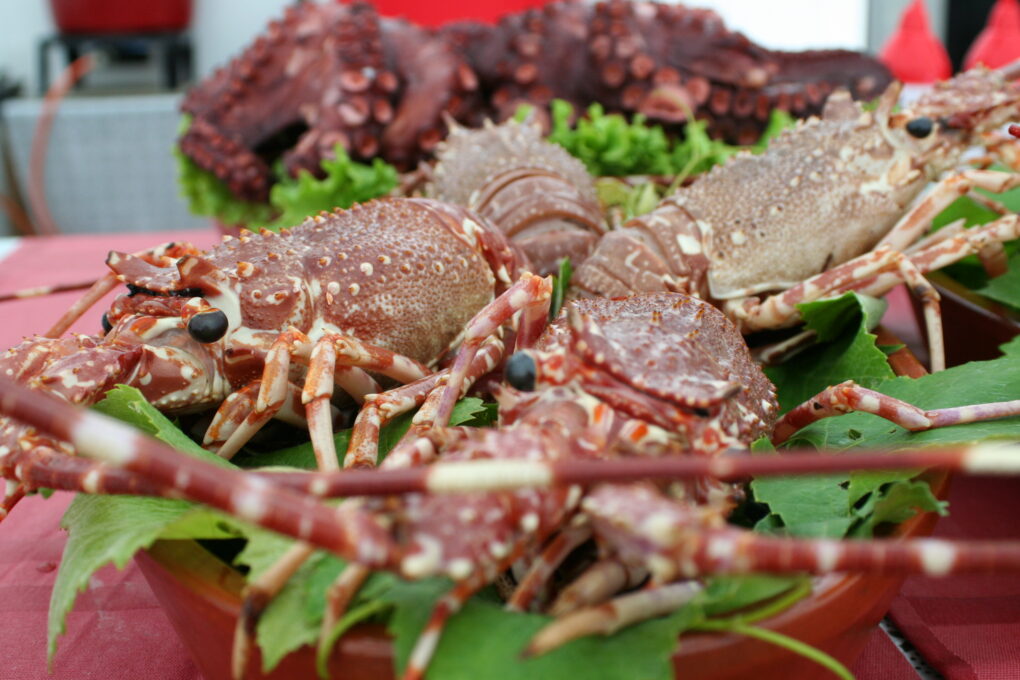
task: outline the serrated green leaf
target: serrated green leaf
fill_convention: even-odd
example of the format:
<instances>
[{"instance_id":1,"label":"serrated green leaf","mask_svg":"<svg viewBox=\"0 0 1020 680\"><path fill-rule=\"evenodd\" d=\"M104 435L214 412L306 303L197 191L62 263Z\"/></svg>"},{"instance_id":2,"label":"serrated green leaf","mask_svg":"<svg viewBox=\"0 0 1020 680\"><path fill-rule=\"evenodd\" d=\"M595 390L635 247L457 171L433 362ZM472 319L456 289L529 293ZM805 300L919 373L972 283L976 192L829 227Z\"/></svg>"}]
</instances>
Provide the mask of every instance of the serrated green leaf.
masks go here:
<instances>
[{"instance_id":1,"label":"serrated green leaf","mask_svg":"<svg viewBox=\"0 0 1020 680\"><path fill-rule=\"evenodd\" d=\"M973 362L916 379L894 378L876 382L869 387L883 393L927 410L1020 399L1020 356L1015 352L1016 342L1003 346L1009 353L997 359L981 362ZM856 447L879 448L896 448L966 443L993 438L1016 439L1020 421L1018 417L959 425L912 433L877 416L861 413L852 414L822 420L799 431L790 442L838 450ZM858 438L849 437L850 430L860 433Z\"/></svg>"},{"instance_id":2,"label":"serrated green leaf","mask_svg":"<svg viewBox=\"0 0 1020 680\"><path fill-rule=\"evenodd\" d=\"M751 485L756 501L768 504L772 514L781 519L785 534L807 537L842 537L851 525L847 490L844 484L847 476L841 473L821 476L765 477L753 480Z\"/></svg>"},{"instance_id":3,"label":"serrated green leaf","mask_svg":"<svg viewBox=\"0 0 1020 680\"><path fill-rule=\"evenodd\" d=\"M163 414L150 404L136 388L124 385L118 385L107 393L103 400L92 406L94 410L132 425L180 451L222 467L236 467L230 462L204 449L189 438Z\"/></svg>"},{"instance_id":4,"label":"serrated green leaf","mask_svg":"<svg viewBox=\"0 0 1020 680\"><path fill-rule=\"evenodd\" d=\"M848 489L848 502L851 507L855 506L867 495L877 491L883 486L892 483L912 479L919 474L921 470L869 470L865 471L851 471Z\"/></svg>"},{"instance_id":5,"label":"serrated green leaf","mask_svg":"<svg viewBox=\"0 0 1020 680\"><path fill-rule=\"evenodd\" d=\"M677 645L677 635L684 622L681 614L642 623L623 630L610 637L595 636L579 639L543 656L523 660L519 655L534 634L552 619L539 615L508 612L496 603L477 598L468 602L462 611L450 620L441 638L434 658L428 669L427 677L451 680L491 677L494 669L498 669L500 680L579 677L591 679L636 678L647 680L665 680L674 676L670 656ZM394 637L394 647L398 670L405 668L410 651L424 626L437 599L449 589L450 583L441 578L415 583L401 583L382 596L396 608L388 628Z\"/></svg>"},{"instance_id":6,"label":"serrated green leaf","mask_svg":"<svg viewBox=\"0 0 1020 680\"><path fill-rule=\"evenodd\" d=\"M237 523L223 515L177 500L130 496L96 496L79 494L66 511L60 525L70 531L51 596L48 620L48 654L51 660L56 649L57 639L65 630L66 616L72 609L78 593L86 590L93 575L100 568L111 563L122 569L137 551L149 547L159 538L175 538L185 535L194 538L227 538L237 535Z\"/></svg>"},{"instance_id":7,"label":"serrated green leaf","mask_svg":"<svg viewBox=\"0 0 1020 680\"><path fill-rule=\"evenodd\" d=\"M707 584L701 600L705 616L717 616L745 608L770 599L789 590L804 579L799 576L784 576L768 574L748 574L750 575L712 577Z\"/></svg>"},{"instance_id":8,"label":"serrated green leaf","mask_svg":"<svg viewBox=\"0 0 1020 680\"><path fill-rule=\"evenodd\" d=\"M946 509L948 504L935 498L929 485L923 481L903 481L894 482L879 492L874 493L868 503L857 512L863 518L850 534L857 538L869 538L873 536L875 528L882 523L901 523L913 517L919 512L937 512L943 515L947 514Z\"/></svg>"},{"instance_id":9,"label":"serrated green leaf","mask_svg":"<svg viewBox=\"0 0 1020 680\"><path fill-rule=\"evenodd\" d=\"M807 349L780 365L766 367L766 373L776 386L782 413L815 396L827 387L851 379L866 387L873 387L876 383L894 376L885 354L875 344L876 337L868 329L880 318L884 303L855 293L848 293L840 297L810 303L798 306L806 324L822 338L830 338L830 342L821 342ZM825 448L822 441L818 448Z\"/></svg>"},{"instance_id":10,"label":"serrated green leaf","mask_svg":"<svg viewBox=\"0 0 1020 680\"><path fill-rule=\"evenodd\" d=\"M320 162L324 177L316 178L306 171L301 171L296 179L285 176L270 190L270 202L280 214L269 227L275 229L297 225L310 216L339 207L346 209L353 205L387 194L398 185L399 178L396 168L379 159L374 159L370 165L354 162L339 143L334 149L335 157Z\"/></svg>"},{"instance_id":11,"label":"serrated green leaf","mask_svg":"<svg viewBox=\"0 0 1020 680\"><path fill-rule=\"evenodd\" d=\"M976 288L975 292L995 301L1008 306L1020 312L1020 252L1007 259L1009 268L1006 273L989 280L986 285Z\"/></svg>"}]
</instances>

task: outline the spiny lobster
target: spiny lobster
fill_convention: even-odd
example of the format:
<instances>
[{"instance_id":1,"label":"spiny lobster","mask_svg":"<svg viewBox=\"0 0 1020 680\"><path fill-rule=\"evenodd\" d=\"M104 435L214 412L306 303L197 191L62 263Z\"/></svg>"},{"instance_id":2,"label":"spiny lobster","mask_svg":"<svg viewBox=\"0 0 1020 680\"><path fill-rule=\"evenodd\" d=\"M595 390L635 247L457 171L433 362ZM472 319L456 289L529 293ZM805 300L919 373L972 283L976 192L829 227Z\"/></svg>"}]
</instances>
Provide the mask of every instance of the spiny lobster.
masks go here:
<instances>
[{"instance_id":1,"label":"spiny lobster","mask_svg":"<svg viewBox=\"0 0 1020 680\"><path fill-rule=\"evenodd\" d=\"M1020 113L1020 86L1013 81L1020 73L1020 61L997 72L978 68L941 83L906 109L896 111L901 85L890 85L873 111L865 111L843 93L830 96L820 118L810 118L778 136L762 155L739 155L664 199L656 209L607 234L575 274L572 284L585 294L619 296L648 291L673 290L692 293L714 302L745 332L791 326L800 320L795 305L852 290L879 296L904 281L923 302L934 371L945 367L938 294L922 275L973 253L981 255L991 273L1003 273L1002 242L1020 237L1020 219L1010 213L982 227L964 231L962 221L922 239L933 218L959 196L968 195L1004 214L1005 208L972 191L976 188L998 193L1020 185L1020 175L986 170L965 170L945 176L923 200L917 200L930 181L958 165L962 152Z\"/></svg>"},{"instance_id":2,"label":"spiny lobster","mask_svg":"<svg viewBox=\"0 0 1020 680\"><path fill-rule=\"evenodd\" d=\"M741 573L754 570L823 572L851 570L940 574L1020 568L1020 546L1009 544L922 542L813 541L759 536L725 525L724 518L740 491L722 482L755 473L941 465L976 471L1015 472L1018 468L1016 447L950 449L881 455L744 457L748 441L773 429L777 409L772 386L753 362L737 331L709 304L680 294L652 294L625 300L580 300L529 349L514 355L505 370L511 386L497 390L503 423L499 430L433 427L403 449L439 460L431 465L392 470L306 473L227 471L170 451L118 424L106 431L94 415L73 412L41 394L1 380L0 411L64 440L84 453L117 466L112 470L78 458L80 468L61 477L40 458L24 465L72 488L187 497L346 556L356 569L392 568L411 578L444 573L457 583L439 604L409 660L407 678L422 675L445 620L475 591L523 556L538 556L510 602L526 607L556 564L579 542L594 535L601 557L582 585L566 591L553 607L563 618L535 639L530 651L539 652L580 635L607 631L679 606L699 589L688 580L709 573ZM910 406L847 384L838 392L848 398L840 410L861 406L913 429L1019 413L1020 402L928 412L927 423L911 422ZM388 499L347 501L338 509L319 504L314 496L389 495ZM644 581L651 578L650 588L604 604L618 589ZM690 479L664 490L642 479Z\"/></svg>"},{"instance_id":3,"label":"spiny lobster","mask_svg":"<svg viewBox=\"0 0 1020 680\"><path fill-rule=\"evenodd\" d=\"M108 262L113 274L98 282L88 300L122 280L131 292L118 298L104 317L105 337L31 338L0 357L0 373L79 404L92 404L117 382L137 386L153 404L172 413L218 408L204 443L228 458L272 417L308 427L325 470L337 467L331 432L336 409L331 405L334 382L357 402L381 388L368 371L402 383L423 378L456 341L466 322L515 279L522 262L499 231L483 219L458 207L426 199L394 199L374 202L343 212L317 216L290 231L244 235L203 254L183 245L141 256L111 253ZM60 446L4 420L0 436L5 451ZM527 306L542 281L526 277L514 285L513 303ZM8 488L2 508L9 510L24 490ZM83 310L80 304L68 312L72 318ZM292 361L308 368L291 370Z\"/></svg>"}]
</instances>

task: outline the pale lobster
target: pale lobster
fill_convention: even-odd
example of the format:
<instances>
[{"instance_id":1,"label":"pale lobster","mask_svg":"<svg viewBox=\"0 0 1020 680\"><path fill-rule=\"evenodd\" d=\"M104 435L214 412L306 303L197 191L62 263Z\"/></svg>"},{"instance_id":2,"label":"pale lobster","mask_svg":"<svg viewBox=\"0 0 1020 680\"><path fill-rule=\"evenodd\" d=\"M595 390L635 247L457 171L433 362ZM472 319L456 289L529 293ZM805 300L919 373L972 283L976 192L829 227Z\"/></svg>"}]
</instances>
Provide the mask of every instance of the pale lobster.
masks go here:
<instances>
[{"instance_id":1,"label":"pale lobster","mask_svg":"<svg viewBox=\"0 0 1020 680\"><path fill-rule=\"evenodd\" d=\"M571 314L550 326L535 348L515 355L505 369L512 387L497 391L505 426L498 430L432 429L406 449L442 458L432 465L409 470L324 473L245 473L222 470L165 450L116 426L110 433L96 428L94 417L56 412L45 397L4 385L3 412L73 442L81 451L122 467L111 471L88 463L64 482L88 490L179 495L206 503L341 554L363 568L391 567L410 577L445 573L458 583L440 603L409 662L408 678L422 674L443 622L473 592L522 556L542 552L511 602L525 607L556 563L581 539L594 534L603 557L583 584L559 600L558 613L576 610L534 641L533 653L578 635L608 630L677 607L698 589L682 581L704 573L793 570L820 573L836 570L916 571L935 574L1020 567L1020 546L977 544L960 547L940 542L890 543L803 541L755 536L723 524L737 489L712 479L738 479L751 472L821 469L945 465L977 470L1016 471L1016 450L971 448L880 456L754 459L731 455L774 426L776 407L771 385L753 363L738 333L713 307L679 294L660 294L619 301L593 300L575 302ZM839 393L854 396L837 411L860 405L913 429L1017 413L1018 403L928 412L927 423L912 422L909 407L886 397L847 386ZM336 511L317 503L311 496L410 493L403 499L347 502ZM695 477L675 499L641 480L664 475ZM606 605L600 602L649 573L655 586ZM542 548L542 542L576 515L573 526ZM435 493L478 490L460 498ZM472 518L495 512L482 527ZM607 457L641 458L614 465Z\"/></svg>"},{"instance_id":2,"label":"pale lobster","mask_svg":"<svg viewBox=\"0 0 1020 680\"><path fill-rule=\"evenodd\" d=\"M716 303L743 332L792 326L800 320L795 305L852 290L879 296L904 281L924 304L933 371L945 367L937 291L922 275L973 253L980 254L991 274L1004 272L1001 242L1020 237L1020 219L1010 213L980 228L965 230L957 223L922 240L932 218L961 195L970 195L1003 214L1003 207L973 192L976 187L998 193L1020 185L1020 175L977 169L960 171L939 179L939 173L956 168L964 151L1020 113L1020 86L1013 82L1020 73L1020 61L997 72L978 67L940 84L906 109L895 111L901 87L897 82L888 88L873 111L865 111L844 94L831 95L820 118L805 120L773 141L763 155L739 155L664 199L656 209L607 234L576 273L572 284L584 294L614 296L661 290L689 292ZM929 181L939 181L923 200L917 200Z\"/></svg>"}]
</instances>

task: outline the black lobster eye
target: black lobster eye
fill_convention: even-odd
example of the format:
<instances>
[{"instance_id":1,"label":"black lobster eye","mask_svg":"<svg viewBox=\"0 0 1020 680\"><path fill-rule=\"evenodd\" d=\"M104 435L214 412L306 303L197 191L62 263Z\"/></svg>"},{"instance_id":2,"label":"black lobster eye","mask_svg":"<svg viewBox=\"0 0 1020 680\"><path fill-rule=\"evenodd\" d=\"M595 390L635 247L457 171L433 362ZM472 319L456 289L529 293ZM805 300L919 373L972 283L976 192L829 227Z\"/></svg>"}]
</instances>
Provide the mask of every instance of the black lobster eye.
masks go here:
<instances>
[{"instance_id":1,"label":"black lobster eye","mask_svg":"<svg viewBox=\"0 0 1020 680\"><path fill-rule=\"evenodd\" d=\"M112 325L108 318L107 314L105 312L101 318L101 323L104 333L108 334L112 329Z\"/></svg>"},{"instance_id":2,"label":"black lobster eye","mask_svg":"<svg viewBox=\"0 0 1020 680\"><path fill-rule=\"evenodd\" d=\"M222 338L228 329L228 320L224 312L219 309L194 315L188 322L188 333L197 341L203 343L212 343Z\"/></svg>"},{"instance_id":3,"label":"black lobster eye","mask_svg":"<svg viewBox=\"0 0 1020 680\"><path fill-rule=\"evenodd\" d=\"M908 133L915 138L922 139L928 136L932 132L934 125L932 119L926 116L922 116L911 120L906 124L905 128Z\"/></svg>"},{"instance_id":4,"label":"black lobster eye","mask_svg":"<svg viewBox=\"0 0 1020 680\"><path fill-rule=\"evenodd\" d=\"M507 360L504 373L507 381L511 386L518 390L529 392L535 389L537 369L534 358L526 352L517 352Z\"/></svg>"}]
</instances>

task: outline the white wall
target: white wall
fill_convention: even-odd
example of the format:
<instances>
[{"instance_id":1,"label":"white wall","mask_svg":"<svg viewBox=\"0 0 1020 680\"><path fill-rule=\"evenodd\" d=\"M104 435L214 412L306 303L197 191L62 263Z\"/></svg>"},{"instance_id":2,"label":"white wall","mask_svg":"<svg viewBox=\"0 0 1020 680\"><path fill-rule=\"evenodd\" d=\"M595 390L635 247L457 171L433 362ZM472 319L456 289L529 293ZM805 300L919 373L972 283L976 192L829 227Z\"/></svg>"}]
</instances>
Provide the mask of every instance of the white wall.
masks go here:
<instances>
[{"instance_id":1,"label":"white wall","mask_svg":"<svg viewBox=\"0 0 1020 680\"><path fill-rule=\"evenodd\" d=\"M43 0L0 0L0 69L6 72L13 79L22 81L27 86L36 82L36 53L39 40L54 30L48 3Z\"/></svg>"},{"instance_id":2,"label":"white wall","mask_svg":"<svg viewBox=\"0 0 1020 680\"><path fill-rule=\"evenodd\" d=\"M834 48L863 49L867 44L867 0L689 0L685 4L712 8L720 14L729 28L739 31L763 46L774 49L797 50L830 47Z\"/></svg>"}]
</instances>

